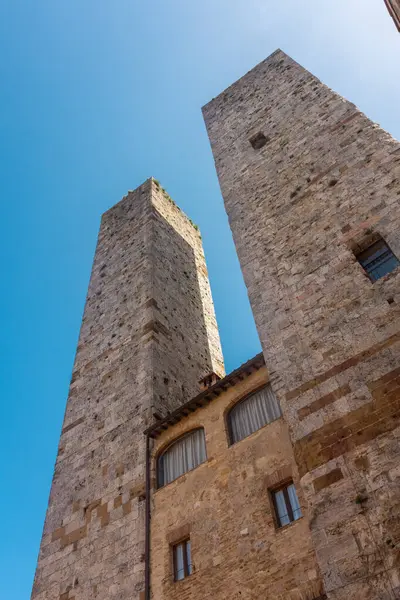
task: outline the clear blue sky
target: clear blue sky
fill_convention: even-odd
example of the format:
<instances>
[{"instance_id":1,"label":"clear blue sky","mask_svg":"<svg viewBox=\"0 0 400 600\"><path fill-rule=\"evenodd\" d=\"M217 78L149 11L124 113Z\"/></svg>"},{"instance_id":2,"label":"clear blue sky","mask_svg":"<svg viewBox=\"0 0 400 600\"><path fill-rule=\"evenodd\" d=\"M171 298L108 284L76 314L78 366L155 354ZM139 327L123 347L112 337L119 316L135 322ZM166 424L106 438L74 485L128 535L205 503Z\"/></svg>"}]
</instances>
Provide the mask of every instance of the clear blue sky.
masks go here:
<instances>
[{"instance_id":1,"label":"clear blue sky","mask_svg":"<svg viewBox=\"0 0 400 600\"><path fill-rule=\"evenodd\" d=\"M200 109L203 105L279 46L399 138L400 134L400 38L381 0L280 0L67 0L0 0L0 152L2 292L1 396L0 421L1 491L0 598L6 600L28 600L32 582L63 413L101 213L152 174L202 230L227 367L229 371L260 349L229 231Z\"/></svg>"}]
</instances>

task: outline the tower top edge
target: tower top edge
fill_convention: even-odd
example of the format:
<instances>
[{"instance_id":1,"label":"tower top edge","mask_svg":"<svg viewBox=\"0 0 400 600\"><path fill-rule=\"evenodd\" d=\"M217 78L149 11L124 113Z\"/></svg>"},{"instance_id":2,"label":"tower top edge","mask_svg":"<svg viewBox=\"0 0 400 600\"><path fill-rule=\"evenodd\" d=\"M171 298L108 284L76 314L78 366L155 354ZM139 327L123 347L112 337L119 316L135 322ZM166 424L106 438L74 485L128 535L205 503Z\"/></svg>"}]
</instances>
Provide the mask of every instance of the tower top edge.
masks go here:
<instances>
[{"instance_id":1,"label":"tower top edge","mask_svg":"<svg viewBox=\"0 0 400 600\"><path fill-rule=\"evenodd\" d=\"M112 205L105 211L102 213L102 217L106 216L108 214L112 211L118 206L119 206L128 199L131 194L135 194L142 190L150 185L152 180L154 180L154 178L153 177L149 177L133 190L128 190L126 194L119 201Z\"/></svg>"},{"instance_id":2,"label":"tower top edge","mask_svg":"<svg viewBox=\"0 0 400 600\"><path fill-rule=\"evenodd\" d=\"M203 114L205 114L209 108L220 101L231 90L236 88L248 79L253 76L264 67L266 67L278 59L284 60L292 65L296 65L300 69L307 72L307 70L298 63L289 55L279 48L278 48L266 58L257 64L213 98L202 107Z\"/></svg>"},{"instance_id":3,"label":"tower top edge","mask_svg":"<svg viewBox=\"0 0 400 600\"><path fill-rule=\"evenodd\" d=\"M102 213L102 219L105 218L116 210L121 209L124 203L129 203L130 200L133 200L132 196L137 196L141 193L146 193L151 200L154 194L160 194L171 206L175 210L196 230L201 238L201 234L199 228L192 220L178 205L171 197L165 189L154 176L151 176L133 190L129 190L119 201Z\"/></svg>"}]
</instances>

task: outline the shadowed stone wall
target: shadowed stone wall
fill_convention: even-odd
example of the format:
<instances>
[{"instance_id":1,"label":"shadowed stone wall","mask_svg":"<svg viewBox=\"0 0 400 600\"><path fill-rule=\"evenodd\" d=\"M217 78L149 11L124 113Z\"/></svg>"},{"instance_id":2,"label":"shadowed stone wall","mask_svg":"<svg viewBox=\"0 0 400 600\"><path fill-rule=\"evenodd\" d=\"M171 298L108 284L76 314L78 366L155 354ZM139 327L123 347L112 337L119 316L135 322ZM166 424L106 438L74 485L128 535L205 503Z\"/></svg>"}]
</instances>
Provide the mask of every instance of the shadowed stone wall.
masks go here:
<instances>
[{"instance_id":1,"label":"shadowed stone wall","mask_svg":"<svg viewBox=\"0 0 400 600\"><path fill-rule=\"evenodd\" d=\"M144 478L145 446L144 429L151 423L153 414L164 415L199 392L199 379L213 371L223 376L224 368L200 234L157 183L151 178L103 215L73 372L32 596L32 600L139 600L142 596L144 576Z\"/></svg>"},{"instance_id":2,"label":"shadowed stone wall","mask_svg":"<svg viewBox=\"0 0 400 600\"><path fill-rule=\"evenodd\" d=\"M381 235L400 258L400 145L352 104L340 97L279 50L203 108L224 200L272 383L287 420L303 489L307 498L313 542L329 598L400 598L399 552L400 548L400 273L399 269L372 284L353 254L372 236Z\"/></svg>"}]
</instances>

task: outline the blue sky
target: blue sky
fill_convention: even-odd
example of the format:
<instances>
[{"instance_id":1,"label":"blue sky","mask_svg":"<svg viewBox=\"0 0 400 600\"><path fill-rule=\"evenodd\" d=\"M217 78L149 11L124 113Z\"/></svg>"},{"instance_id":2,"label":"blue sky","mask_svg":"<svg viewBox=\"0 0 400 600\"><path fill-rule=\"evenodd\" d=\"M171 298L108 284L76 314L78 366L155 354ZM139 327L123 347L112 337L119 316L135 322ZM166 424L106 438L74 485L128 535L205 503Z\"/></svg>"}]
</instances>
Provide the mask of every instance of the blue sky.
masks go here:
<instances>
[{"instance_id":1,"label":"blue sky","mask_svg":"<svg viewBox=\"0 0 400 600\"><path fill-rule=\"evenodd\" d=\"M57 445L101 213L151 175L157 177L179 205L201 227L227 367L229 371L260 349L229 230L201 114L201 106L279 47L357 105L396 137L400 137L400 38L381 0L319 0L274 2L266 0L79 0L0 0L0 153L2 292L1 396L0 419L0 508L3 519L0 546L0 599L15 600L29 599Z\"/></svg>"}]
</instances>

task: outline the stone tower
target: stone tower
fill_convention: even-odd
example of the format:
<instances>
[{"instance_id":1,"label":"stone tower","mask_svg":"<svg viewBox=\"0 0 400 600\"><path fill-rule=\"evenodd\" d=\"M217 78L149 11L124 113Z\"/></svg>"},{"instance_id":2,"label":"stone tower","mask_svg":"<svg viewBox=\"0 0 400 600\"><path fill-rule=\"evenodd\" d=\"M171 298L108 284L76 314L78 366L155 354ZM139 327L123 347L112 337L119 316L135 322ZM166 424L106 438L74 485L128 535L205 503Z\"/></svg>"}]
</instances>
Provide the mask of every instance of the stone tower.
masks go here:
<instances>
[{"instance_id":1,"label":"stone tower","mask_svg":"<svg viewBox=\"0 0 400 600\"><path fill-rule=\"evenodd\" d=\"M400 0L385 0L386 5L390 14L391 15L398 30L400 31Z\"/></svg>"},{"instance_id":2,"label":"stone tower","mask_svg":"<svg viewBox=\"0 0 400 600\"><path fill-rule=\"evenodd\" d=\"M32 596L32 600L138 600L143 597L144 561L144 485L145 439L143 432L153 419L162 417L199 392L199 380L213 372L223 376L224 369L218 333L200 234L154 179L150 179L103 215L73 372Z\"/></svg>"},{"instance_id":3,"label":"stone tower","mask_svg":"<svg viewBox=\"0 0 400 600\"><path fill-rule=\"evenodd\" d=\"M339 96L279 50L222 93L203 109L224 200L271 380L289 427L302 485L307 499L314 547L329 599L383 599L400 598L400 268L396 268L373 283L360 263L362 251L384 242L400 258L400 145L349 102Z\"/></svg>"}]
</instances>

